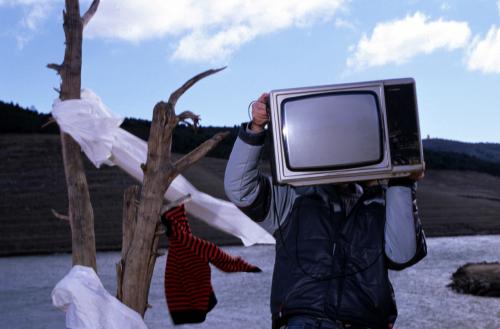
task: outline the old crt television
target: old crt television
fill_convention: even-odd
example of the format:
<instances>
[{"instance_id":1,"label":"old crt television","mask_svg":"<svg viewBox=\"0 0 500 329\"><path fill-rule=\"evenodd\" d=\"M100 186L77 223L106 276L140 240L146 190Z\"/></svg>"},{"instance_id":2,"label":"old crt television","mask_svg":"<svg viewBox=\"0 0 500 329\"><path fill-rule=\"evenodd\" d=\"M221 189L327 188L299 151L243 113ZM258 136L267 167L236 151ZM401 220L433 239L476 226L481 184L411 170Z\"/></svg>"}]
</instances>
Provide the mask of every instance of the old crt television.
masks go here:
<instances>
[{"instance_id":1,"label":"old crt television","mask_svg":"<svg viewBox=\"0 0 500 329\"><path fill-rule=\"evenodd\" d=\"M416 171L422 170L424 166L422 145L419 126L415 81L411 78L386 80L278 90L271 91L269 100L270 130L272 134L273 156L271 162L274 181L279 184L288 184L297 186L393 178L407 176Z\"/></svg>"}]
</instances>

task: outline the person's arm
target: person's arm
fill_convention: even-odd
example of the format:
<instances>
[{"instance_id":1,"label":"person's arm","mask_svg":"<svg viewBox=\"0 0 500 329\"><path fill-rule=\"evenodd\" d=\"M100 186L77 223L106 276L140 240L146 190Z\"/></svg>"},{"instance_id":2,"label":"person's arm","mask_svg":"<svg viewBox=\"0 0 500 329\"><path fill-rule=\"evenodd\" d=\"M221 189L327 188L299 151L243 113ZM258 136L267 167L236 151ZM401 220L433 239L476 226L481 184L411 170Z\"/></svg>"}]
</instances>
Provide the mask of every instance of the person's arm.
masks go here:
<instances>
[{"instance_id":1,"label":"person's arm","mask_svg":"<svg viewBox=\"0 0 500 329\"><path fill-rule=\"evenodd\" d=\"M389 186L386 192L386 212L385 235L385 251L388 268L395 270L401 270L415 264L426 256L427 250L424 234L418 213L416 201L416 183L410 179L396 179L389 182Z\"/></svg>"},{"instance_id":2,"label":"person's arm","mask_svg":"<svg viewBox=\"0 0 500 329\"><path fill-rule=\"evenodd\" d=\"M271 188L269 180L260 172L258 166L265 139L265 132L255 133L249 130L248 125L244 123L240 128L239 133L234 145L227 164L224 180L224 186L227 197L250 218L255 221L261 221L265 219L270 209L271 195Z\"/></svg>"},{"instance_id":3,"label":"person's arm","mask_svg":"<svg viewBox=\"0 0 500 329\"><path fill-rule=\"evenodd\" d=\"M264 94L252 105L252 122L248 124L242 124L238 136L232 150L225 172L224 185L226 194L231 201L253 220L260 222L265 220L264 227L272 233L277 226L277 219L283 221L286 217L287 211L291 208L293 189L288 186L273 186L270 178L263 175L259 170L258 166L265 139L264 125L269 121L265 106L268 94Z\"/></svg>"}]
</instances>

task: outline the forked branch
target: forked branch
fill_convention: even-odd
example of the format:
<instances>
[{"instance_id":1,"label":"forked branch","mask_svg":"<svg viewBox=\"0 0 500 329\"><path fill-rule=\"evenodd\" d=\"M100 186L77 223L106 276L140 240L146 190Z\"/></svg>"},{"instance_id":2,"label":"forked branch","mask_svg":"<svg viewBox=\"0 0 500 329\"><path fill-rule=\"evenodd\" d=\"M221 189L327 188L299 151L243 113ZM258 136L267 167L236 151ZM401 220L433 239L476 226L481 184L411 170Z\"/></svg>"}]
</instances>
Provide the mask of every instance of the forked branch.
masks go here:
<instances>
[{"instance_id":1,"label":"forked branch","mask_svg":"<svg viewBox=\"0 0 500 329\"><path fill-rule=\"evenodd\" d=\"M84 28L92 18L96 12L98 8L100 1L98 0L94 0L87 11L86 12L82 17L82 23Z\"/></svg>"},{"instance_id":2,"label":"forked branch","mask_svg":"<svg viewBox=\"0 0 500 329\"><path fill-rule=\"evenodd\" d=\"M227 67L221 67L223 68L215 69L211 69L203 72L195 76L182 85L181 87L171 94L171 95L168 102L174 107L180 97L191 87L197 82L202 79L208 76L216 73L220 71L225 69Z\"/></svg>"},{"instance_id":3,"label":"forked branch","mask_svg":"<svg viewBox=\"0 0 500 329\"><path fill-rule=\"evenodd\" d=\"M200 116L193 113L194 112L189 111L185 111L183 112L177 116L178 122L182 122L193 126L195 130L198 128L200 119ZM191 120L192 122L192 124L187 121L187 120Z\"/></svg>"},{"instance_id":4,"label":"forked branch","mask_svg":"<svg viewBox=\"0 0 500 329\"><path fill-rule=\"evenodd\" d=\"M222 140L229 135L229 132L222 132L218 133L211 138L200 145L195 149L181 158L176 162L174 166L175 170L175 175L174 177L191 166L203 157L218 144Z\"/></svg>"}]
</instances>

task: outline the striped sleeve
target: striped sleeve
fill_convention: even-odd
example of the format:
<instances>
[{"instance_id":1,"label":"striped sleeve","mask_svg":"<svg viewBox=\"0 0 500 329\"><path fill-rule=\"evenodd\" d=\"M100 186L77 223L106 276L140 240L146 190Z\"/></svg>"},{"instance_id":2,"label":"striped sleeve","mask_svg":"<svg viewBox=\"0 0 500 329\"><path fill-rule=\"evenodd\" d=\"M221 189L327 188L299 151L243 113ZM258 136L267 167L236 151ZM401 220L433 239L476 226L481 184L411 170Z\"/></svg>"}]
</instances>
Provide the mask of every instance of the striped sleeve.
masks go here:
<instances>
[{"instance_id":1,"label":"striped sleeve","mask_svg":"<svg viewBox=\"0 0 500 329\"><path fill-rule=\"evenodd\" d=\"M167 217L172 219L171 222L175 227L173 230L174 236L178 241L195 255L205 261L211 263L219 269L225 272L260 272L261 270L257 267L245 261L239 257L231 256L213 243L199 238L193 235L192 234L187 223L187 219L184 207L180 206L169 211L166 215Z\"/></svg>"}]
</instances>

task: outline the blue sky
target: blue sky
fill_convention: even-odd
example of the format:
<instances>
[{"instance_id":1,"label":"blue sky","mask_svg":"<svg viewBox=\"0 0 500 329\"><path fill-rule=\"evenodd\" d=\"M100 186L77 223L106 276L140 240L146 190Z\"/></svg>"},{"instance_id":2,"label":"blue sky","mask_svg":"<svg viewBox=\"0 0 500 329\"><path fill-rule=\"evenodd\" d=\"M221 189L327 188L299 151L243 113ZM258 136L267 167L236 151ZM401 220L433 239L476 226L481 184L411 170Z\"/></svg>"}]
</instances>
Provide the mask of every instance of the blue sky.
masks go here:
<instances>
[{"instance_id":1,"label":"blue sky","mask_svg":"<svg viewBox=\"0 0 500 329\"><path fill-rule=\"evenodd\" d=\"M248 119L247 105L264 91L283 88L405 77L412 77L416 79L422 135L472 142L500 142L500 0L455 1L433 0L368 1L326 0L190 0L102 0L96 15L84 31L83 86L94 90L113 111L123 116L150 119L154 104L169 97L170 93L192 76L203 70L228 65L227 69L202 81L187 92L177 105L177 111L190 110L201 115L203 125L235 125ZM0 0L0 100L16 102L23 106L33 106L41 112L49 112L60 81L55 72L44 67L49 63L61 63L64 51L64 38L61 13L65 2L58 0ZM82 14L91 1L81 0Z\"/></svg>"}]
</instances>

